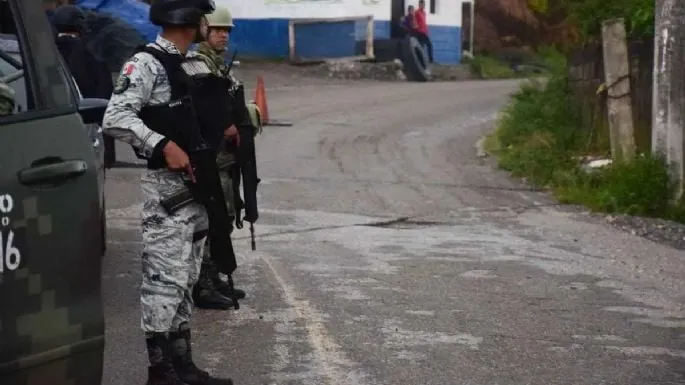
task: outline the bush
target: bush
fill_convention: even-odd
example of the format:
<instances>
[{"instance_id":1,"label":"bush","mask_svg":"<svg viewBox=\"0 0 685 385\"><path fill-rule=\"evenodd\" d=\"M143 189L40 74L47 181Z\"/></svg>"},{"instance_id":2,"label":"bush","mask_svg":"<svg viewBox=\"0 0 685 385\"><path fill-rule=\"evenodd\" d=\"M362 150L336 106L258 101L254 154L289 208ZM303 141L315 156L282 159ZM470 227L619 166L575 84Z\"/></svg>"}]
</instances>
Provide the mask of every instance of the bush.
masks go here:
<instances>
[{"instance_id":1,"label":"bush","mask_svg":"<svg viewBox=\"0 0 685 385\"><path fill-rule=\"evenodd\" d=\"M468 61L469 66L472 73L483 79L504 79L517 77L516 72L509 66L505 63L503 63L494 58L487 56L477 56Z\"/></svg>"},{"instance_id":2,"label":"bush","mask_svg":"<svg viewBox=\"0 0 685 385\"><path fill-rule=\"evenodd\" d=\"M572 97L565 77L559 72L545 84L533 81L525 85L513 96L509 105L504 109L492 142L496 142L498 148L494 151L499 157L499 166L519 177L524 177L537 186L551 188L562 202L583 204L597 211L659 217L685 221L685 205L672 205L673 187L663 160L647 154L637 156L632 162L616 163L599 170L584 170L581 163L589 147L596 149L600 146L606 146L601 152L609 153L608 142L599 142L596 135L583 127L579 106Z\"/></svg>"}]
</instances>

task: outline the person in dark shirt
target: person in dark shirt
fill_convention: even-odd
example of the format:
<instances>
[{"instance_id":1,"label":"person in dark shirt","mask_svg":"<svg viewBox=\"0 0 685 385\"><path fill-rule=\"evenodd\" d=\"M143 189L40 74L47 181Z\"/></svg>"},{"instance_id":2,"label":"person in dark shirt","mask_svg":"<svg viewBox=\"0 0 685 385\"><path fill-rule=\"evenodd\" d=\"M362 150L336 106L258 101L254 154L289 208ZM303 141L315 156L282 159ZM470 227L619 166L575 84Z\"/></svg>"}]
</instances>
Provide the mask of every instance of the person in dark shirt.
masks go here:
<instances>
[{"instance_id":1,"label":"person in dark shirt","mask_svg":"<svg viewBox=\"0 0 685 385\"><path fill-rule=\"evenodd\" d=\"M62 5L55 10L53 20L57 33L56 44L84 98L96 98L109 99L113 91L113 84L111 74L106 64L96 59L87 49L85 44L80 35L85 23L85 15L78 7L71 5ZM114 139L105 134L104 138L105 146L105 167L110 169L115 161Z\"/></svg>"},{"instance_id":2,"label":"person in dark shirt","mask_svg":"<svg viewBox=\"0 0 685 385\"><path fill-rule=\"evenodd\" d=\"M407 34L412 34L417 30L417 26L415 14L415 8L413 5L409 5L407 9L407 14L402 18L401 25Z\"/></svg>"}]
</instances>

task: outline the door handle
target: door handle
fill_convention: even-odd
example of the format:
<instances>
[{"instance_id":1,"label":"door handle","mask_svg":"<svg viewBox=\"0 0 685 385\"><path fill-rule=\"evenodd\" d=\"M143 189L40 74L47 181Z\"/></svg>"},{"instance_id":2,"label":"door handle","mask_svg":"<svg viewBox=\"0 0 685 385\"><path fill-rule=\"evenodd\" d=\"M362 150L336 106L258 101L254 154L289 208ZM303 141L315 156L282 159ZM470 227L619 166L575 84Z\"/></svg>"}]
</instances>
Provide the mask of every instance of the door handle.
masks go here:
<instances>
[{"instance_id":1,"label":"door handle","mask_svg":"<svg viewBox=\"0 0 685 385\"><path fill-rule=\"evenodd\" d=\"M64 181L68 179L82 175L87 171L88 167L87 163L82 160L62 160L60 159L48 164L35 164L41 161L35 162L33 166L19 171L18 176L19 182L25 185L48 184L52 184Z\"/></svg>"}]
</instances>

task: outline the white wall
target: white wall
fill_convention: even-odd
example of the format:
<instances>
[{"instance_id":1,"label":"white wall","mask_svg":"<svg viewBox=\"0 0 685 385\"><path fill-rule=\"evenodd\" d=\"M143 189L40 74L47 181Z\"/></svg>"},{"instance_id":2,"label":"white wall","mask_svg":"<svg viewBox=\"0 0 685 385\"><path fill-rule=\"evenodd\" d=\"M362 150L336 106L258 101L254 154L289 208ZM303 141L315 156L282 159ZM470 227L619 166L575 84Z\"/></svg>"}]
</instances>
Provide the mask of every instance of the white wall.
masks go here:
<instances>
[{"instance_id":1,"label":"white wall","mask_svg":"<svg viewBox=\"0 0 685 385\"><path fill-rule=\"evenodd\" d=\"M444 26L461 26L462 20L462 1L458 0L436 0L436 14L430 14L429 0L426 0L426 7L427 21L429 25ZM414 5L418 10L418 4L419 0L406 0L407 5Z\"/></svg>"},{"instance_id":2,"label":"white wall","mask_svg":"<svg viewBox=\"0 0 685 385\"><path fill-rule=\"evenodd\" d=\"M216 5L230 8L234 18L243 19L255 19L278 18L290 19L301 18L324 18L364 16L373 15L375 20L390 20L390 0L329 0L290 2L287 0L281 0L277 2L273 0L216 0Z\"/></svg>"}]
</instances>

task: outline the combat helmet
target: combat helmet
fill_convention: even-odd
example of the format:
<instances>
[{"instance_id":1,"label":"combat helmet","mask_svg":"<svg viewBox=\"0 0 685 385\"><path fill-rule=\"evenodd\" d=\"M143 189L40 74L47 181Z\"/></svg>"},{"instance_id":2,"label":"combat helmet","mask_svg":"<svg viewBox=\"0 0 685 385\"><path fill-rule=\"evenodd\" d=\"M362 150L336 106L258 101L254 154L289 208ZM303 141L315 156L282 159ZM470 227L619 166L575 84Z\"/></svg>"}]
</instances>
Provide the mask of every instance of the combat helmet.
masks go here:
<instances>
[{"instance_id":1,"label":"combat helmet","mask_svg":"<svg viewBox=\"0 0 685 385\"><path fill-rule=\"evenodd\" d=\"M218 7L215 11L207 16L208 26L210 28L226 28L231 29L235 26L233 22L233 18L231 12L226 8L222 7Z\"/></svg>"},{"instance_id":2,"label":"combat helmet","mask_svg":"<svg viewBox=\"0 0 685 385\"><path fill-rule=\"evenodd\" d=\"M150 7L149 16L150 21L155 25L159 26L194 27L198 27L203 17L208 14L212 13L215 9L215 5L213 0L155 0Z\"/></svg>"},{"instance_id":3,"label":"combat helmet","mask_svg":"<svg viewBox=\"0 0 685 385\"><path fill-rule=\"evenodd\" d=\"M64 5L59 7L54 11L53 22L58 33L77 33L81 32L85 25L85 20L86 18L84 12L79 8L73 5Z\"/></svg>"}]
</instances>

